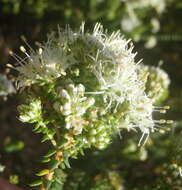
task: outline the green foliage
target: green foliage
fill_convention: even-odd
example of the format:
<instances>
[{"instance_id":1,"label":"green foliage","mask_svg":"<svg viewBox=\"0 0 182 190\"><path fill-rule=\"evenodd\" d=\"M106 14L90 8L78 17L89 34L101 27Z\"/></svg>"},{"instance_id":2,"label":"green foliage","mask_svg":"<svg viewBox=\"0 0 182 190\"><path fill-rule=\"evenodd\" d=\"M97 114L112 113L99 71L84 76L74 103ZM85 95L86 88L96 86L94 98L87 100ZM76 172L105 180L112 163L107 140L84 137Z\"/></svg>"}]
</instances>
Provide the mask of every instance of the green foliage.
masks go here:
<instances>
[{"instance_id":1,"label":"green foliage","mask_svg":"<svg viewBox=\"0 0 182 190\"><path fill-rule=\"evenodd\" d=\"M18 184L19 182L19 177L16 175L10 175L9 179L10 183L14 184Z\"/></svg>"},{"instance_id":2,"label":"green foliage","mask_svg":"<svg viewBox=\"0 0 182 190\"><path fill-rule=\"evenodd\" d=\"M7 142L4 147L4 150L8 153L19 151L21 151L24 147L24 142L20 141L15 141L13 142L9 141L11 142Z\"/></svg>"},{"instance_id":3,"label":"green foliage","mask_svg":"<svg viewBox=\"0 0 182 190\"><path fill-rule=\"evenodd\" d=\"M68 157L69 153L62 153L58 151L66 148L72 139L66 135L69 129L63 129L66 123L71 123L75 117L65 117L65 113L69 112L69 105L83 109L88 102L76 104L59 95L58 88L64 84L63 88L68 92L66 79L68 75L74 83L74 87L78 88L78 84L84 81L87 91L99 90L97 81L90 72L85 72L84 62L85 58L77 48L77 44L72 44L71 48L76 52L74 57L79 56L81 61L66 72L66 76L60 67L49 66L41 69L33 68L35 75L26 84L30 86L24 89L29 96L20 98L18 104L26 98L26 103L18 108L21 114L20 119L24 122L32 123L34 132L42 135L40 141L44 142L47 153L41 161L46 169L38 169L39 164L35 164L33 157L27 158L29 154L25 155L23 147L25 142L20 141L14 133L14 126L21 125L12 119L16 113L11 114L11 119L6 120L6 111L11 109L16 102L6 104L2 111L2 127L7 128L7 136L15 136L12 141L2 146L0 161L2 165L3 175L7 178L18 172L24 174L19 176L20 185L24 186L27 180L32 181L32 172L36 173L43 178L34 184L35 188L43 188L42 183L47 189L62 190L75 190L116 189L109 177L109 172L115 171L120 179L118 188L138 190L153 190L160 189L171 190L181 189L181 179L178 172L181 167L181 116L182 112L181 95L181 49L180 51L182 5L181 1L165 0L154 1L138 0L129 0L125 1L115 0L90 0L86 1L62 0L45 1L41 0L0 0L1 34L0 45L1 63L7 64L7 46L15 48L18 46L16 32L19 37L23 32L28 38L41 39L45 37L47 30L52 30L58 23L62 26L69 23L72 27L79 26L82 21L86 21L89 27L98 21L102 21L103 25L110 30L121 28L123 34L134 40L140 57L144 57L144 62L154 65L159 59L164 59L164 68L169 72L171 79L171 90L168 89L169 80L160 71L158 67L146 67L141 77L145 80L147 85L141 87L158 107L170 94L170 98L165 104L170 105L171 110L167 117L176 121L172 126L172 139L167 123L160 125L159 132L165 134L153 135L147 142L145 147L138 148L138 139L132 135L126 136L124 130L121 131L122 139L113 144L113 137L119 133L103 129L102 124L112 119L111 125L115 127L118 123L117 119L122 112L127 112L129 108L129 103L125 102L118 108L119 114L115 113L114 119L109 116L92 130L79 129L75 132L84 131L87 138L91 143L85 147L80 137L74 133L74 140L79 143L74 148L78 153L71 156L73 158L79 158L77 162ZM90 117L90 113L101 100L98 95L85 95L95 99L95 104L86 110L85 118L94 123L96 119L94 113ZM3 97L14 91L10 84L3 81L8 79L4 77L0 86L0 93ZM29 133L25 141L26 146L30 146L33 140L28 128L23 132L19 132L20 136ZM64 54L51 54L51 59L59 55L59 60L63 60ZM55 73L61 73L62 80L53 78ZM41 152L42 147L37 141L36 152ZM35 82L37 75L41 76L38 86ZM80 48L85 49L85 44L80 42ZM64 161L60 162L55 159L63 157ZM121 125L128 126L128 122L124 121ZM164 113L166 109L160 108L160 112ZM91 148L92 153L88 153L87 148ZM18 155L17 151L22 151L22 156ZM32 170L32 166L37 167L36 171ZM43 72L49 67L49 73ZM104 148L100 152L95 148ZM44 45L39 43L40 50ZM144 48L154 48L148 51ZM34 44L29 39L30 45ZM28 67L27 71L33 69ZM3 130L0 137L4 135ZM85 155L80 158L80 154Z\"/></svg>"},{"instance_id":4,"label":"green foliage","mask_svg":"<svg viewBox=\"0 0 182 190\"><path fill-rule=\"evenodd\" d=\"M25 48L21 45L20 50L29 58L23 66L21 58L16 70L20 72L17 80L18 86L24 90L27 97L27 104L23 104L18 107L20 114L20 120L23 122L34 123L34 132L42 134L41 142L51 142L53 147L44 157L45 159L41 162L47 163L47 167L35 175L42 177L42 181L31 185L35 186L39 185L42 188L53 190L62 187L66 179L66 175L61 175L66 169L71 168L70 161L71 158L77 158L80 154L84 155L84 150L93 147L102 150L106 149L111 143L112 138L119 132L123 132L123 129L132 130L141 130L142 136L138 144L138 146L146 142L150 133L154 132L155 128L155 122L161 124L165 123L169 124L169 120L153 120L152 113L155 109L153 103L160 98L168 87L167 74L158 68L142 68L136 64L134 58L135 54L132 52L133 46L121 36L119 32L113 33L109 35L105 33L101 25L96 23L92 34L84 31L84 25L82 24L78 32L74 32L68 27L65 31L59 30L57 35L51 34L47 43L35 52L31 50L30 56ZM119 188L115 186L111 176L115 178L120 176L111 172L105 177L98 177L91 190L104 189L113 190ZM142 147L138 155L134 155L135 159L145 160L147 157L147 151ZM159 85L161 93L157 92L152 82ZM157 111L168 109L165 107ZM144 136L147 136L143 143ZM30 88L27 92L26 87ZM136 145L132 144L136 149ZM147 74L150 77L146 78Z\"/></svg>"}]
</instances>

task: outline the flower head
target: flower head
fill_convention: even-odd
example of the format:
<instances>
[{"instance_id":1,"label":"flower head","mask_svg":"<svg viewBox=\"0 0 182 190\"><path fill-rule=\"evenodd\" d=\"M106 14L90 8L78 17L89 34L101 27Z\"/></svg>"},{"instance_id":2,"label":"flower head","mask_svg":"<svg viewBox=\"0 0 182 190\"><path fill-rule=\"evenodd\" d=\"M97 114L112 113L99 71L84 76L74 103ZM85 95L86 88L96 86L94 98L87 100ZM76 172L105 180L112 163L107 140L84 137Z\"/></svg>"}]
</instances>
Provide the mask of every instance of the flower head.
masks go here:
<instances>
[{"instance_id":1,"label":"flower head","mask_svg":"<svg viewBox=\"0 0 182 190\"><path fill-rule=\"evenodd\" d=\"M74 130L76 134L81 134L83 130L88 131L88 120L92 117L92 113L95 112L95 116L92 125L99 126L98 124L100 121L105 128L111 128L106 132L111 134L115 131L123 128L136 130L138 127L144 134L148 134L155 129L155 122L153 119L152 114L155 109L153 105L154 99L151 94L153 91L147 94L145 90L148 83L146 71L141 75L140 70L144 70L135 59L136 54L133 50L133 45L130 40L126 40L119 31L109 34L105 32L102 25L97 23L94 28L92 33L86 32L82 23L79 31L74 32L68 27L64 30L59 30L57 36L54 32L49 36L48 41L36 51L31 50L29 54L24 47L19 48L25 53L26 57L20 61L20 66L16 67L20 74L18 78L19 85L23 87L30 86L33 84L40 86L44 86L44 84L51 84L54 88L54 101L53 106L56 112L62 114L61 118L65 123L65 128L69 130ZM154 68L151 68L149 72L154 73ZM160 69L155 70L161 73ZM92 111L87 112L88 108ZM155 81L152 77L151 81ZM147 66L146 69L149 70Z\"/></svg>"},{"instance_id":2,"label":"flower head","mask_svg":"<svg viewBox=\"0 0 182 190\"><path fill-rule=\"evenodd\" d=\"M104 149L110 144L113 136L124 129L137 131L139 129L142 133L139 144L145 144L148 138L150 133L156 130L156 125L172 122L171 121L159 120L153 120L153 111L165 112L168 107L160 108L153 105L153 97L146 92L148 81L148 72L140 72L142 69L139 62L134 61L136 53L133 52L133 45L130 40L126 40L119 31L109 34L104 31L101 24L96 24L92 32L85 32L83 23L78 31L74 32L68 27L64 30L59 30L57 36L54 32L49 36L48 41L37 50L39 51L30 50L30 53L26 51L24 47L20 47L26 57L22 59L18 58L20 65L14 69L19 71L18 83L21 88L25 90L28 85L29 89L27 92L29 101L29 105L22 105L19 107L20 113L20 118L23 122L36 123L34 131L43 134L42 142L49 140L55 148L45 156L57 164L51 171L51 180L55 177L58 168L70 167L68 160L70 158L76 158L79 152L83 153L83 149L93 146L99 149ZM17 55L13 55L17 60ZM41 182L44 186L45 181Z\"/></svg>"}]
</instances>

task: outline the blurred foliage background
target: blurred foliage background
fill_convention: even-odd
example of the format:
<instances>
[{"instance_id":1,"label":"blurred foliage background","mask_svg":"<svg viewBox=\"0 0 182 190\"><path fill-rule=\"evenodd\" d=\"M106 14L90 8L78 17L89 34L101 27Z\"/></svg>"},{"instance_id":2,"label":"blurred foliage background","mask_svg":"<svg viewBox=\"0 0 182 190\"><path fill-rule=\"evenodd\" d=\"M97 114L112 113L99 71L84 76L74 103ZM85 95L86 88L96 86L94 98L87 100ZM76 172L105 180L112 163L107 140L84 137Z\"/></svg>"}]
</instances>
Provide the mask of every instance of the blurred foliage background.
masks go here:
<instances>
[{"instance_id":1,"label":"blurred foliage background","mask_svg":"<svg viewBox=\"0 0 182 190\"><path fill-rule=\"evenodd\" d=\"M182 184L182 180L179 176L178 166L182 166L182 152L181 148L182 138L181 130L182 126L182 27L181 21L182 19L182 2L178 0L72 0L0 0L0 71L2 75L0 82L5 86L0 88L0 107L1 111L0 118L0 175L7 179L12 183L17 184L22 188L29 189L28 184L32 182L35 178L34 174L42 168L39 159L47 150L49 146L40 144L40 136L33 134L29 126L25 126L18 120L18 116L16 108L19 105L23 98L20 93L16 94L13 86L11 82L15 73L6 68L6 64L15 62L8 54L9 50L11 49L19 54L19 48L22 43L21 36L25 36L31 46L36 48L35 42L41 42L46 39L47 32L57 29L57 26L64 27L68 23L73 29L79 27L82 21L85 21L88 29L94 26L95 22L100 22L107 28L111 31L120 29L125 36L132 39L135 45L135 51L138 52L137 59L143 59L144 64L157 66L162 61L163 63L162 68L168 73L171 80L168 98L160 104L172 107L164 117L175 121L167 132L153 134L146 146L141 148L136 147L141 134L121 132L121 138L113 139L113 143L104 151L91 150L87 152L85 157L81 157L76 161L72 161L72 168L65 177L66 183L63 189L84 190L148 190L165 189L176 190L181 189ZM8 73L6 78L3 73Z\"/></svg>"}]
</instances>

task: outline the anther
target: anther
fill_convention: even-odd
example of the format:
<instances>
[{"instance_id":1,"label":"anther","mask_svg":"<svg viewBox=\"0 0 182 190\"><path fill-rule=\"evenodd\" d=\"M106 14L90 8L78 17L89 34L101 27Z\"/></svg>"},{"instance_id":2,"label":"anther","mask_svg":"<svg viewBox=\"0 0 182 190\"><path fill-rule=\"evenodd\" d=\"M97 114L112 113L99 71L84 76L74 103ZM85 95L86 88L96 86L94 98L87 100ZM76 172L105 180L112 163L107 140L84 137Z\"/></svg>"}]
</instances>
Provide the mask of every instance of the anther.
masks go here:
<instances>
[{"instance_id":1,"label":"anther","mask_svg":"<svg viewBox=\"0 0 182 190\"><path fill-rule=\"evenodd\" d=\"M43 48L39 48L38 51L39 55L42 55L43 50L41 49Z\"/></svg>"},{"instance_id":2,"label":"anther","mask_svg":"<svg viewBox=\"0 0 182 190\"><path fill-rule=\"evenodd\" d=\"M31 62L33 60L29 57L31 56L26 52L26 50L24 46L20 46L20 50L29 58L30 58Z\"/></svg>"},{"instance_id":3,"label":"anther","mask_svg":"<svg viewBox=\"0 0 182 190\"><path fill-rule=\"evenodd\" d=\"M61 74L64 76L66 76L66 72L65 71L61 71Z\"/></svg>"},{"instance_id":4,"label":"anther","mask_svg":"<svg viewBox=\"0 0 182 190\"><path fill-rule=\"evenodd\" d=\"M164 106L164 109L170 109L170 106Z\"/></svg>"},{"instance_id":5,"label":"anther","mask_svg":"<svg viewBox=\"0 0 182 190\"><path fill-rule=\"evenodd\" d=\"M24 53L26 52L26 48L25 50L24 46L20 46L20 50Z\"/></svg>"},{"instance_id":6,"label":"anther","mask_svg":"<svg viewBox=\"0 0 182 190\"><path fill-rule=\"evenodd\" d=\"M15 68L10 64L6 64L6 66L10 68Z\"/></svg>"},{"instance_id":7,"label":"anther","mask_svg":"<svg viewBox=\"0 0 182 190\"><path fill-rule=\"evenodd\" d=\"M35 52L33 49L28 43L25 37L26 36L21 36L22 41L24 42L29 49L33 52Z\"/></svg>"},{"instance_id":8,"label":"anther","mask_svg":"<svg viewBox=\"0 0 182 190\"><path fill-rule=\"evenodd\" d=\"M13 57L19 64L26 63L24 60L26 59L23 59L16 54L11 50L9 52L9 55Z\"/></svg>"},{"instance_id":9,"label":"anther","mask_svg":"<svg viewBox=\"0 0 182 190\"><path fill-rule=\"evenodd\" d=\"M161 113L165 114L166 112L165 108L164 110L160 110L160 114Z\"/></svg>"},{"instance_id":10,"label":"anther","mask_svg":"<svg viewBox=\"0 0 182 190\"><path fill-rule=\"evenodd\" d=\"M166 123L166 120L162 119L158 121L160 122L158 123L162 124Z\"/></svg>"},{"instance_id":11,"label":"anther","mask_svg":"<svg viewBox=\"0 0 182 190\"><path fill-rule=\"evenodd\" d=\"M9 55L13 56L11 55L13 55L13 51L11 50L9 50Z\"/></svg>"},{"instance_id":12,"label":"anther","mask_svg":"<svg viewBox=\"0 0 182 190\"><path fill-rule=\"evenodd\" d=\"M172 120L167 120L166 123L169 124L173 124L175 122Z\"/></svg>"},{"instance_id":13,"label":"anther","mask_svg":"<svg viewBox=\"0 0 182 190\"><path fill-rule=\"evenodd\" d=\"M36 46L41 47L42 45L40 42L36 41L35 44Z\"/></svg>"}]
</instances>

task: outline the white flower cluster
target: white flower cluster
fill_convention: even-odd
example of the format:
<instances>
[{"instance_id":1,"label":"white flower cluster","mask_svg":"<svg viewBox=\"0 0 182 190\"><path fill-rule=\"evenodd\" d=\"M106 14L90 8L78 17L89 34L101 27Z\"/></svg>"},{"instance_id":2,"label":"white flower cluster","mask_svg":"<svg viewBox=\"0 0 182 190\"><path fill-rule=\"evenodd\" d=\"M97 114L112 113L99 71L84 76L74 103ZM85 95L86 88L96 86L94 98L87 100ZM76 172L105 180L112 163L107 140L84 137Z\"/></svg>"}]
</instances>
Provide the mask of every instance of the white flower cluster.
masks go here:
<instances>
[{"instance_id":1,"label":"white flower cluster","mask_svg":"<svg viewBox=\"0 0 182 190\"><path fill-rule=\"evenodd\" d=\"M25 53L26 57L26 58L20 60L21 64L20 66L16 67L16 69L20 74L18 79L19 83L18 83L20 87L25 86L29 86L39 81L42 82L42 81L49 82L61 76L65 76L65 71L68 66L68 63L70 63L73 61L70 56L65 54L64 50L59 46L56 45L51 42L48 41L47 43L36 52L35 51L31 49L31 51L30 56L26 51L26 50L22 45L20 48L21 51Z\"/></svg>"},{"instance_id":2,"label":"white flower cluster","mask_svg":"<svg viewBox=\"0 0 182 190\"><path fill-rule=\"evenodd\" d=\"M154 108L152 104L152 99L148 98L144 91L142 90L142 86L145 85L145 81L140 81L138 75L137 76L138 63L136 63L134 59L136 54L132 52L133 48L132 44L129 44L130 41L125 41L119 32L113 33L110 37L103 36L102 26L96 24L93 34L92 39L94 39L93 36L100 42L102 49L97 50L96 57L90 56L93 61L93 72L97 78L99 82L100 86L100 91L92 93L102 94L105 105L105 111L111 110L115 113L120 112L120 108L122 110L123 105L127 104L127 109L121 112L121 122L119 127L123 128L127 128L128 130L138 128L145 134L149 134L151 130L153 131L155 124L152 118L152 113ZM84 37L85 43L88 43Z\"/></svg>"},{"instance_id":3,"label":"white flower cluster","mask_svg":"<svg viewBox=\"0 0 182 190\"><path fill-rule=\"evenodd\" d=\"M145 88L146 88L145 90L149 98L151 98L153 103L158 103L158 101L164 98L168 95L168 89L170 82L169 76L168 76L166 72L159 67L156 67L152 66L152 67L141 65L141 66L139 73L140 77L141 75L141 79L147 75L146 83Z\"/></svg>"},{"instance_id":4,"label":"white flower cluster","mask_svg":"<svg viewBox=\"0 0 182 190\"><path fill-rule=\"evenodd\" d=\"M68 129L73 129L73 133L76 135L81 134L82 132L83 127L87 124L87 121L82 118L82 115L86 112L88 108L92 106L95 102L94 98L90 98L84 97L85 87L81 84L74 86L73 84L69 84L66 88L66 89L61 88L63 87L58 87L57 89L59 98L60 101L55 102L54 105L54 109L57 111L63 113L61 114L65 116L65 123L66 123L65 127Z\"/></svg>"},{"instance_id":5,"label":"white flower cluster","mask_svg":"<svg viewBox=\"0 0 182 190\"><path fill-rule=\"evenodd\" d=\"M19 108L21 112L21 114L19 118L22 122L26 122L33 123L40 119L42 114L42 110L41 101L37 99L38 100L35 100L31 102L30 102L29 106L23 105L22 104L20 108L19 106Z\"/></svg>"},{"instance_id":6,"label":"white flower cluster","mask_svg":"<svg viewBox=\"0 0 182 190\"><path fill-rule=\"evenodd\" d=\"M0 74L0 96L7 96L9 94L15 93L15 88L13 86L12 82L9 80L8 80L6 76L2 74Z\"/></svg>"},{"instance_id":7,"label":"white flower cluster","mask_svg":"<svg viewBox=\"0 0 182 190\"><path fill-rule=\"evenodd\" d=\"M157 40L155 35L154 34L158 32L160 29L160 25L159 18L160 16L165 10L167 2L166 0L128 0L126 1L124 0L124 4L126 9L126 12L124 16L121 20L121 26L122 30L132 35L133 39L136 41L141 40L141 39L146 41L145 46L147 48L152 48L157 44ZM145 26L144 21L145 23L146 15L149 15L148 21L150 19L149 23ZM150 35L144 36L143 34L147 31L152 34L149 36ZM156 14L157 15L151 14L148 12L155 10Z\"/></svg>"},{"instance_id":8,"label":"white flower cluster","mask_svg":"<svg viewBox=\"0 0 182 190\"><path fill-rule=\"evenodd\" d=\"M158 13L162 13L165 9L166 5L166 0L137 0L137 1L130 0L126 2L129 4L127 5L131 7L130 8L134 9L143 8L151 6L151 7L155 8Z\"/></svg>"},{"instance_id":9,"label":"white flower cluster","mask_svg":"<svg viewBox=\"0 0 182 190\"><path fill-rule=\"evenodd\" d=\"M84 24L82 24L78 32L73 32L68 26L64 31L59 30L58 35L51 35L47 43L36 52L32 50L29 55L23 46L21 49L26 55L26 59L20 60L20 66L15 68L21 73L18 79L20 86L26 87L32 84L36 84L40 86L51 83L51 85L56 86L59 84L57 88L58 99L54 104L54 108L58 113L60 112L65 122L65 128L69 130L73 130L75 135L82 134L84 128L87 123L87 119L92 117L93 112L95 113L94 126L106 126L105 133L110 133L114 129L118 131L123 128L136 130L138 128L142 131L143 135L139 143L140 144L146 134L148 138L149 133L154 130L155 122L152 117L154 108L152 99L147 96L144 88L146 81L140 78L138 72L140 68L139 63L134 61L136 53L133 53L133 46L130 40L125 40L119 31L114 32L110 35L104 32L102 25L96 24L92 33L84 32ZM108 137L102 140L97 139L95 133L95 137L91 137L92 141L96 140L102 143L98 146L104 147L103 142L107 143L111 140ZM108 131L108 126L113 129ZM87 114L87 108L91 110ZM88 125L86 130L89 130ZM99 138L102 138L100 134Z\"/></svg>"}]
</instances>

